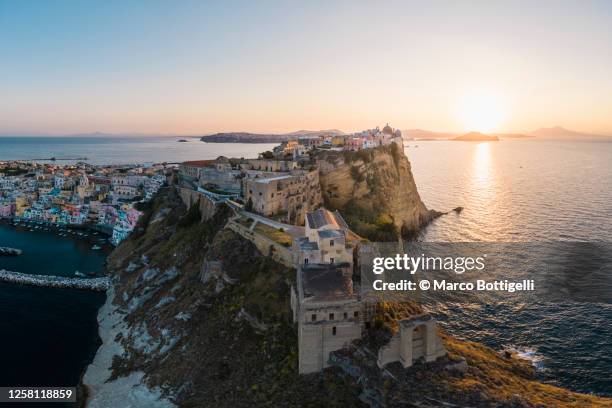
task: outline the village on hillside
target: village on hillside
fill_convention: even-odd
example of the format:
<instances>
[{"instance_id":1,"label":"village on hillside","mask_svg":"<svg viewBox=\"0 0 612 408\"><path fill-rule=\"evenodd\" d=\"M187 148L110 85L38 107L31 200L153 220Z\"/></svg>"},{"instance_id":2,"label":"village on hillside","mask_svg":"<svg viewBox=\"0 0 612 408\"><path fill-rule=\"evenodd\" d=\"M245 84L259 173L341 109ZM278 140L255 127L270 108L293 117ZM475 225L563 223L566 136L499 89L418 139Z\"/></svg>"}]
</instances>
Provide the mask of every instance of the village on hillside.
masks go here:
<instances>
[{"instance_id":1,"label":"village on hillside","mask_svg":"<svg viewBox=\"0 0 612 408\"><path fill-rule=\"evenodd\" d=\"M41 163L26 161L0 162L0 219L8 219L17 225L25 225L37 229L51 226L62 227L90 227L110 235L111 244L117 245L133 231L141 214L135 207L138 202L150 200L166 181L167 166L162 164L114 166L96 166L81 162L74 164Z\"/></svg>"}]
</instances>

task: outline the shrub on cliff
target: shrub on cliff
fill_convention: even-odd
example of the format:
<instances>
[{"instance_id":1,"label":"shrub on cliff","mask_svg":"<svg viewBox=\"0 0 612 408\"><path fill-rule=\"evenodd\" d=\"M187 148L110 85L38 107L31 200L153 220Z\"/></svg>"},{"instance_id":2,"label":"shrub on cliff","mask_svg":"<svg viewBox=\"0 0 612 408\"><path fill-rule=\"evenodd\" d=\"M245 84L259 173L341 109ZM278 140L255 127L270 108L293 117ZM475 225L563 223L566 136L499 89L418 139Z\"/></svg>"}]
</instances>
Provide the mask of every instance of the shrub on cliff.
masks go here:
<instances>
[{"instance_id":1,"label":"shrub on cliff","mask_svg":"<svg viewBox=\"0 0 612 408\"><path fill-rule=\"evenodd\" d=\"M179 220L178 225L179 228L185 228L200 222L201 220L201 215L198 203L194 203L189 209L185 215Z\"/></svg>"},{"instance_id":2,"label":"shrub on cliff","mask_svg":"<svg viewBox=\"0 0 612 408\"><path fill-rule=\"evenodd\" d=\"M361 169L357 166L351 166L350 172L351 174L352 179L357 182L362 182L364 179L364 177L360 170Z\"/></svg>"},{"instance_id":3,"label":"shrub on cliff","mask_svg":"<svg viewBox=\"0 0 612 408\"><path fill-rule=\"evenodd\" d=\"M342 211L342 212L351 229L359 235L371 241L378 242L384 242L397 241L399 236L399 232L395 224L393 219L389 214L382 212L379 208L375 209L368 209L363 207L355 200L350 200Z\"/></svg>"}]
</instances>

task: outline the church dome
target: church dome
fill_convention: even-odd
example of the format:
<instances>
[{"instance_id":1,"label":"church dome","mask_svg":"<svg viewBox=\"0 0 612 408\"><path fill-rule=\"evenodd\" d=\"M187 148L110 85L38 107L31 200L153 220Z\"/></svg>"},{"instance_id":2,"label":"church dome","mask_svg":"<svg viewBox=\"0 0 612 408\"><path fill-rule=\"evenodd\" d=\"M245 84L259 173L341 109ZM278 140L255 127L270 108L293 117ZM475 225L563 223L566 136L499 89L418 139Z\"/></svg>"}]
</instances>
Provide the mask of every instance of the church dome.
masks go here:
<instances>
[{"instance_id":1,"label":"church dome","mask_svg":"<svg viewBox=\"0 0 612 408\"><path fill-rule=\"evenodd\" d=\"M393 134L393 129L389 126L388 122L387 125L383 128L382 132L386 134L391 135Z\"/></svg>"},{"instance_id":2,"label":"church dome","mask_svg":"<svg viewBox=\"0 0 612 408\"><path fill-rule=\"evenodd\" d=\"M402 135L401 131L398 129L396 129L395 132L395 137L401 137Z\"/></svg>"}]
</instances>

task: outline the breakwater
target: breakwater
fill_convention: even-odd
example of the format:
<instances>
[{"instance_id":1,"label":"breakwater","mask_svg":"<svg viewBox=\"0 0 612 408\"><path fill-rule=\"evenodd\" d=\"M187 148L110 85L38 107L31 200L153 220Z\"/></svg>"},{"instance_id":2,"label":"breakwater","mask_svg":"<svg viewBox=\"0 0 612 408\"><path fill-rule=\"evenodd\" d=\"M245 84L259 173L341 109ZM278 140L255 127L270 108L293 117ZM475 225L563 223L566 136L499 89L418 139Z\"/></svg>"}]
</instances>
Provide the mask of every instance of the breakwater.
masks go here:
<instances>
[{"instance_id":1,"label":"breakwater","mask_svg":"<svg viewBox=\"0 0 612 408\"><path fill-rule=\"evenodd\" d=\"M7 247L0 247L0 256L17 256L22 254L22 251L19 249Z\"/></svg>"},{"instance_id":2,"label":"breakwater","mask_svg":"<svg viewBox=\"0 0 612 408\"><path fill-rule=\"evenodd\" d=\"M62 288L70 288L97 291L106 291L110 286L110 280L108 277L88 278L77 278L43 275L36 275L28 274L0 269L0 281L28 285L49 287Z\"/></svg>"}]
</instances>

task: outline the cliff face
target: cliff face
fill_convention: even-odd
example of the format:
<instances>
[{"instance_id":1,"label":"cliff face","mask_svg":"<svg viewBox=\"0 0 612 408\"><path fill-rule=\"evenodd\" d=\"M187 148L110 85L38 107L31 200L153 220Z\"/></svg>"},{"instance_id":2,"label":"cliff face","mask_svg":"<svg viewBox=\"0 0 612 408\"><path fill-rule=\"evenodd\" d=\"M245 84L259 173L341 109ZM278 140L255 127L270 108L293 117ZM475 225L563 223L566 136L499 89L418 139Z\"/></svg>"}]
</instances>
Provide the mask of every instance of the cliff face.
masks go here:
<instances>
[{"instance_id":1,"label":"cliff face","mask_svg":"<svg viewBox=\"0 0 612 408\"><path fill-rule=\"evenodd\" d=\"M413 235L434 218L439 213L427 209L419 196L408 159L396 144L354 152L324 152L317 157L320 170L320 178L326 207L340 210L351 227L359 234L369 239L385 241L396 240L399 234L405 237Z\"/></svg>"},{"instance_id":2,"label":"cliff face","mask_svg":"<svg viewBox=\"0 0 612 408\"><path fill-rule=\"evenodd\" d=\"M291 320L290 285L295 278L295 271L277 263L262 254L249 242L225 227L230 213L222 206L210 220L203 222L184 206L174 189L164 189L145 212L140 228L111 254L107 263L113 286L99 315L99 330L103 343L83 378L89 407L165 407L182 406L197 407L284 406L288 400L312 406L323 406L328 402L337 406L360 406L354 388L332 372L314 376L297 376L297 339Z\"/></svg>"}]
</instances>

